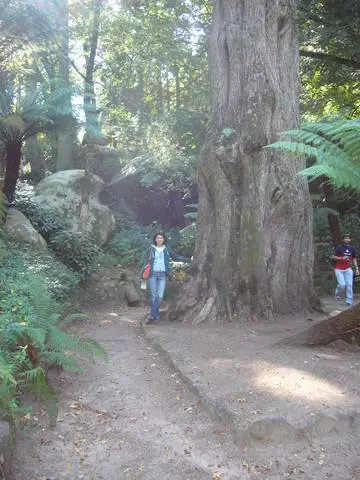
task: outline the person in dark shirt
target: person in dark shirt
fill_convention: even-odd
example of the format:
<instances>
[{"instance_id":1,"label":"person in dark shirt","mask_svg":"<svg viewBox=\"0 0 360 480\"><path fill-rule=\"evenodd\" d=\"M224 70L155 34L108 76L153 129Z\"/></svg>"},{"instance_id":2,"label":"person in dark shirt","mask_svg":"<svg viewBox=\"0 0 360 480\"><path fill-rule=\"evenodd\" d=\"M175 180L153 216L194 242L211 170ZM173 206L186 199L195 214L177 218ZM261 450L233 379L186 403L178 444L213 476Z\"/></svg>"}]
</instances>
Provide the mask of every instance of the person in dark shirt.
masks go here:
<instances>
[{"instance_id":1,"label":"person in dark shirt","mask_svg":"<svg viewBox=\"0 0 360 480\"><path fill-rule=\"evenodd\" d=\"M343 244L335 248L334 254L332 258L335 262L335 273L338 284L335 293L336 299L340 299L340 294L346 289L346 305L351 307L353 300L353 271L351 265L354 264L356 275L359 275L359 270L356 258L356 253L355 248L351 243L351 238L350 234L345 234L343 237Z\"/></svg>"}]
</instances>

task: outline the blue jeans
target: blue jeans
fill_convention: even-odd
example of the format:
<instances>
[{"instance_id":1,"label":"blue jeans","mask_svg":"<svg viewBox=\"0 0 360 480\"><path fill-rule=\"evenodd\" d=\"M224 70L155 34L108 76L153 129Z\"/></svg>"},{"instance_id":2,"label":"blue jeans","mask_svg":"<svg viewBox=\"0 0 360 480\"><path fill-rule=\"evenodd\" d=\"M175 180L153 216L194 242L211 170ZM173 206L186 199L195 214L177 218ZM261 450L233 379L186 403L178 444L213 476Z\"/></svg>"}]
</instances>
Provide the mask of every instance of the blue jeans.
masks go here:
<instances>
[{"instance_id":1,"label":"blue jeans","mask_svg":"<svg viewBox=\"0 0 360 480\"><path fill-rule=\"evenodd\" d=\"M353 272L351 268L345 270L335 269L335 274L337 279L338 285L335 293L336 297L339 297L342 291L346 290L346 303L351 305L353 301Z\"/></svg>"},{"instance_id":2,"label":"blue jeans","mask_svg":"<svg viewBox=\"0 0 360 480\"><path fill-rule=\"evenodd\" d=\"M148 282L149 289L150 293L150 297L151 311L150 318L155 321L160 321L160 315L159 308L164 295L166 283L166 279L165 272L153 272L151 276L149 277Z\"/></svg>"}]
</instances>

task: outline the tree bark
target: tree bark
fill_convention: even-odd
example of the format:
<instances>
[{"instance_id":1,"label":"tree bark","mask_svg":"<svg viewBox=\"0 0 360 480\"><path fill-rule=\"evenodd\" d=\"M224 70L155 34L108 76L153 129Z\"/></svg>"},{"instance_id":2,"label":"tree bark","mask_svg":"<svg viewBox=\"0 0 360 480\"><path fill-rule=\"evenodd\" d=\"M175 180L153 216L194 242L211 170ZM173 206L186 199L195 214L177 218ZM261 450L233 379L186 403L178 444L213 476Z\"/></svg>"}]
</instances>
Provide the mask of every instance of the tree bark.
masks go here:
<instances>
[{"instance_id":1,"label":"tree bark","mask_svg":"<svg viewBox=\"0 0 360 480\"><path fill-rule=\"evenodd\" d=\"M26 148L27 158L30 164L31 168L31 177L34 181L39 182L44 175L44 167L42 155L40 152L37 136L35 135L26 140Z\"/></svg>"},{"instance_id":2,"label":"tree bark","mask_svg":"<svg viewBox=\"0 0 360 480\"><path fill-rule=\"evenodd\" d=\"M71 105L70 80L70 69L69 46L69 5L68 0L61 0L61 7L59 10L59 16L62 20L61 39L59 57L59 71L60 87L64 89L63 100L65 102L66 110L69 112L68 117L64 122L63 129L57 133L57 148L56 171L59 171L73 168L72 150L73 138L72 132Z\"/></svg>"},{"instance_id":3,"label":"tree bark","mask_svg":"<svg viewBox=\"0 0 360 480\"><path fill-rule=\"evenodd\" d=\"M17 181L19 176L19 172L21 157L22 145L22 141L17 139L13 139L15 140L7 142L5 147L6 153L6 170L4 182L4 194L7 199L8 203L11 204L13 200Z\"/></svg>"},{"instance_id":4,"label":"tree bark","mask_svg":"<svg viewBox=\"0 0 360 480\"><path fill-rule=\"evenodd\" d=\"M305 161L263 148L276 140L281 131L299 127L298 93L299 83L299 58L297 34L295 24L296 0L290 0L213 0L213 21L210 42L210 74L212 94L212 119L199 167L198 182L200 195L193 274L182 293L169 310L168 318L194 322L272 318L272 312L285 313L307 309L311 303L313 254L312 231L312 209L306 181L296 175L304 166Z\"/></svg>"}]
</instances>

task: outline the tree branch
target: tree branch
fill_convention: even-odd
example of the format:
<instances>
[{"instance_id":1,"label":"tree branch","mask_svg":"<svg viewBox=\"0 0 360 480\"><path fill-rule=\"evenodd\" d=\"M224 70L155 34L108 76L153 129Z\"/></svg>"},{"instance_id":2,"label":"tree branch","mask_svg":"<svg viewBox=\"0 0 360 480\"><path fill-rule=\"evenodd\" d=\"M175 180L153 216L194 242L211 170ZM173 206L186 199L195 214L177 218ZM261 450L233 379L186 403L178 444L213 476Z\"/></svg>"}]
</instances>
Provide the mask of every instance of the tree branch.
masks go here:
<instances>
[{"instance_id":1,"label":"tree branch","mask_svg":"<svg viewBox=\"0 0 360 480\"><path fill-rule=\"evenodd\" d=\"M304 50L300 50L300 56L316 59L321 60L328 62L328 61L333 62L357 69L360 69L360 62L355 60L348 59L334 55L332 55L320 52L310 51Z\"/></svg>"}]
</instances>

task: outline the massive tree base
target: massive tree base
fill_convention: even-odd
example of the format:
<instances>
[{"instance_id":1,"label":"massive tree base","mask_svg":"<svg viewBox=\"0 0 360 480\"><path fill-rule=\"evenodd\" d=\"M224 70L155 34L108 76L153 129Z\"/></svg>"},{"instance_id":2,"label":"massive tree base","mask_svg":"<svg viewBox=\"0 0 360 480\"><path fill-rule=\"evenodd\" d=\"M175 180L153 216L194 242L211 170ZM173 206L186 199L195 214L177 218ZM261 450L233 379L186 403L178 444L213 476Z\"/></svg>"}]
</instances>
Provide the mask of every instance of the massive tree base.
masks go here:
<instances>
[{"instance_id":1,"label":"massive tree base","mask_svg":"<svg viewBox=\"0 0 360 480\"><path fill-rule=\"evenodd\" d=\"M241 321L273 318L273 313L288 314L311 309L313 286L312 279L313 257L312 230L312 208L306 181L297 175L304 167L304 159L287 156L264 147L277 139L280 132L299 126L298 94L299 80L298 45L295 21L297 1L293 0L272 1L260 0L214 0L212 31L210 39L210 66L212 113L206 140L201 156L198 173L199 201L196 244L192 277L184 287L181 296L172 306L167 317L193 323L210 322Z\"/></svg>"},{"instance_id":2,"label":"massive tree base","mask_svg":"<svg viewBox=\"0 0 360 480\"><path fill-rule=\"evenodd\" d=\"M274 321L274 313L273 306L271 302L260 305L245 304L246 294L240 294L235 296L235 292L230 285L224 284L222 290L219 286L219 283L214 279L194 273L182 287L174 301L171 303L166 315L166 320L192 324L211 323L228 323L235 322L244 323L249 322ZM324 313L324 308L318 297L314 295L309 295L308 300L303 302L303 308L293 308L294 312L302 311L306 313L313 311ZM197 270L196 265L193 270Z\"/></svg>"},{"instance_id":3,"label":"massive tree base","mask_svg":"<svg viewBox=\"0 0 360 480\"><path fill-rule=\"evenodd\" d=\"M307 345L311 346L320 345L326 345L336 340L341 339L353 343L354 341L359 342L360 338L360 305L356 305L350 309L346 310L335 316L329 318L320 322L306 330L281 342L282 344L293 345Z\"/></svg>"}]
</instances>

